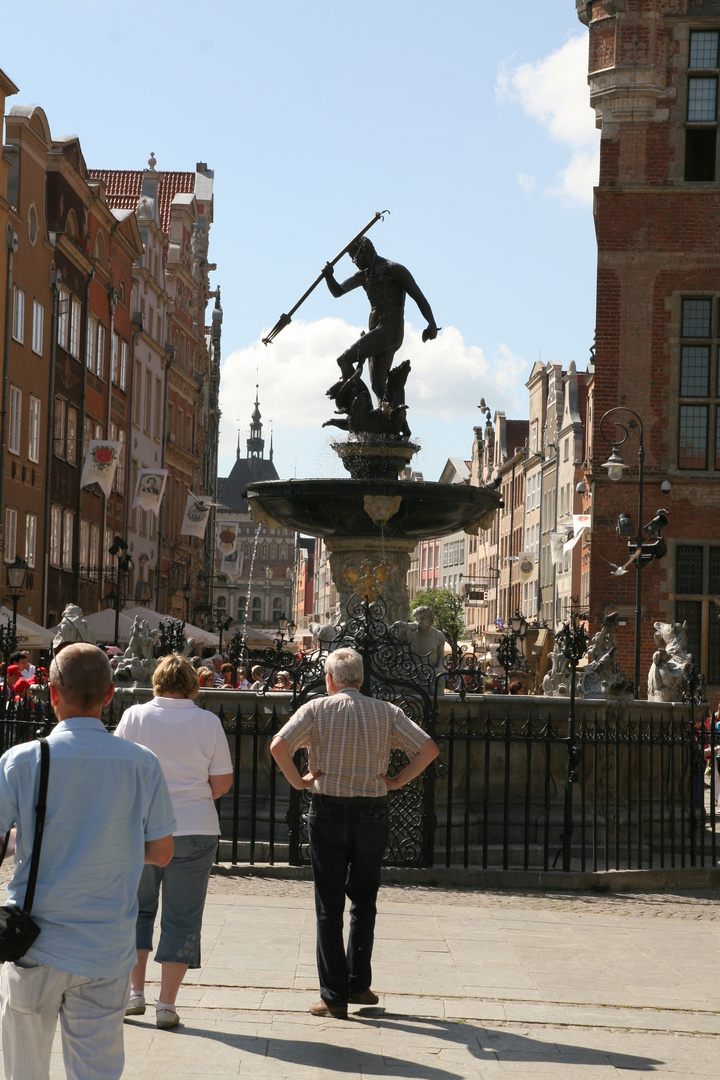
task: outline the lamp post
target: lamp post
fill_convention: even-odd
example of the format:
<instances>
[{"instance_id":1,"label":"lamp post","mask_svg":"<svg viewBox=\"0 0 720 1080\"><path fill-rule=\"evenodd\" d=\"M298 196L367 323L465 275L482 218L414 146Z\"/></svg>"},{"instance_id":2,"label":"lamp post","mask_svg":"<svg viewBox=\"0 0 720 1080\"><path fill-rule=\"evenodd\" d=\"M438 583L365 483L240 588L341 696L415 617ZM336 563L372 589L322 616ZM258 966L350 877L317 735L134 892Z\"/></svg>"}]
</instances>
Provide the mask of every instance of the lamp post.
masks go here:
<instances>
[{"instance_id":1,"label":"lamp post","mask_svg":"<svg viewBox=\"0 0 720 1080\"><path fill-rule=\"evenodd\" d=\"M223 632L228 630L232 622L232 615L225 616L223 609L216 609L215 620L215 627L218 631L219 635L219 643L218 652L222 654L222 640Z\"/></svg>"},{"instance_id":2,"label":"lamp post","mask_svg":"<svg viewBox=\"0 0 720 1080\"><path fill-rule=\"evenodd\" d=\"M182 590L185 603L185 621L189 623L189 607L192 590L189 578L188 576Z\"/></svg>"},{"instance_id":3,"label":"lamp post","mask_svg":"<svg viewBox=\"0 0 720 1080\"><path fill-rule=\"evenodd\" d=\"M624 406L618 406L607 411L600 420L599 431L604 441L613 448L610 457L601 467L608 470L608 478L612 481L620 481L626 466L620 453L620 448L633 433L638 438L638 515L637 536L629 541L630 546L636 545L639 550L636 559L635 633L634 650L634 697L637 701L639 696L640 674L642 571L642 553L643 537L642 533L644 458L643 425L640 417L635 411ZM618 536L627 538L632 531L629 515L622 515L618 527ZM608 432L609 424L615 429L614 437L610 438Z\"/></svg>"},{"instance_id":4,"label":"lamp post","mask_svg":"<svg viewBox=\"0 0 720 1080\"><path fill-rule=\"evenodd\" d=\"M282 651L283 646L286 640L289 644L293 641L297 627L293 621L287 619L284 613L277 618L278 629L275 634L276 648L278 657Z\"/></svg>"},{"instance_id":5,"label":"lamp post","mask_svg":"<svg viewBox=\"0 0 720 1080\"><path fill-rule=\"evenodd\" d=\"M115 591L115 607L114 646L117 647L119 635L119 619L122 606L122 592L121 573L126 575L132 568L132 556L127 552L128 544L122 537L115 535L113 543L108 550L110 555L117 557ZM110 606L110 597L111 593L108 597L108 606Z\"/></svg>"},{"instance_id":6,"label":"lamp post","mask_svg":"<svg viewBox=\"0 0 720 1080\"><path fill-rule=\"evenodd\" d=\"M509 621L511 630L501 640L497 650L497 657L498 661L505 671L505 683L504 692L507 696L509 690L509 671L514 670L528 670L524 655L524 642L527 625L525 618L517 611ZM518 639L521 643L518 649Z\"/></svg>"},{"instance_id":7,"label":"lamp post","mask_svg":"<svg viewBox=\"0 0 720 1080\"><path fill-rule=\"evenodd\" d=\"M17 621L17 609L19 600L22 596L22 589L24 586L28 567L26 561L22 559L16 554L14 562L8 566L6 572L7 582L7 586L11 594L13 610L13 630L16 631Z\"/></svg>"}]
</instances>

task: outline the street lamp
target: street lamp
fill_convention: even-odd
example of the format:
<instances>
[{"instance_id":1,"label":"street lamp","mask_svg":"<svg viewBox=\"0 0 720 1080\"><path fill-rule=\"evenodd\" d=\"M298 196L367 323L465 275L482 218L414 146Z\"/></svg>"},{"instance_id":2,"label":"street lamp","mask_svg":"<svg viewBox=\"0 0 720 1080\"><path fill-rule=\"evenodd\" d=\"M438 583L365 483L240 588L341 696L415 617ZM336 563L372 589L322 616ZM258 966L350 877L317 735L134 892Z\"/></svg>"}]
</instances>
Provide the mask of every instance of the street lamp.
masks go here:
<instances>
[{"instance_id":1,"label":"street lamp","mask_svg":"<svg viewBox=\"0 0 720 1080\"><path fill-rule=\"evenodd\" d=\"M188 576L182 590L185 603L185 621L189 623L189 605L192 592L192 588Z\"/></svg>"},{"instance_id":2,"label":"street lamp","mask_svg":"<svg viewBox=\"0 0 720 1080\"><path fill-rule=\"evenodd\" d=\"M122 606L122 592L121 574L127 574L132 568L132 556L127 552L128 544L122 537L115 535L113 543L108 550L110 555L118 558L116 573L115 596L115 611L114 646L117 647L119 635L119 619ZM111 592L107 599L108 606L111 606L110 601Z\"/></svg>"},{"instance_id":3,"label":"street lamp","mask_svg":"<svg viewBox=\"0 0 720 1080\"><path fill-rule=\"evenodd\" d=\"M222 640L223 632L228 630L233 620L231 615L226 616L224 613L224 609L216 609L215 618L215 627L218 631L219 635L219 641L218 652L222 654Z\"/></svg>"},{"instance_id":4,"label":"street lamp","mask_svg":"<svg viewBox=\"0 0 720 1080\"><path fill-rule=\"evenodd\" d=\"M19 600L22 596L22 590L24 586L28 567L27 562L21 558L16 554L14 562L7 567L6 573L8 590L10 590L13 608L13 629L16 630L17 620L17 608Z\"/></svg>"},{"instance_id":5,"label":"street lamp","mask_svg":"<svg viewBox=\"0 0 720 1080\"><path fill-rule=\"evenodd\" d=\"M601 467L607 469L609 480L620 481L627 466L622 457L620 448L633 433L638 441L638 513L636 534L630 515L625 512L619 516L616 531L619 539L625 539L634 553L631 560L636 562L635 635L634 648L634 698L639 699L640 677L642 576L642 565L664 556L668 550L660 533L668 522L666 510L658 510L655 518L646 526L642 527L643 505L644 459L643 423L639 415L633 410L624 406L618 406L607 411L600 420L599 429L604 442L612 447L610 458ZM615 430L610 438L609 426Z\"/></svg>"},{"instance_id":6,"label":"street lamp","mask_svg":"<svg viewBox=\"0 0 720 1080\"><path fill-rule=\"evenodd\" d=\"M504 692L507 696L509 690L509 671L514 670L527 670L527 665L524 654L524 641L527 628L527 620L517 611L509 620L510 630L501 640L497 649L497 657L498 661L505 671L505 685ZM518 639L521 643L518 649Z\"/></svg>"},{"instance_id":7,"label":"street lamp","mask_svg":"<svg viewBox=\"0 0 720 1080\"><path fill-rule=\"evenodd\" d=\"M288 620L283 612L277 620L278 629L274 636L275 638L278 654L282 651L282 647L286 640L286 633L288 643L293 642L297 626L292 620Z\"/></svg>"}]
</instances>

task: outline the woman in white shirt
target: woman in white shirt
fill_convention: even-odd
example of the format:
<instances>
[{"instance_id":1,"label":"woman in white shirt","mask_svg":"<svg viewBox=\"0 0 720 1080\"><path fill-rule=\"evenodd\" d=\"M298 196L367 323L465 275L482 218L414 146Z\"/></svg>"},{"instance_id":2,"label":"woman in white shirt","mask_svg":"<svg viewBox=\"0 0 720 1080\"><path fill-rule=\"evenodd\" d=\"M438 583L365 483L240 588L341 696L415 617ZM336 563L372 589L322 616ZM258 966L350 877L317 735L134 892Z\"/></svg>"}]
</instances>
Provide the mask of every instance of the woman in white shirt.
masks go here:
<instances>
[{"instance_id":1,"label":"woman in white shirt","mask_svg":"<svg viewBox=\"0 0 720 1080\"><path fill-rule=\"evenodd\" d=\"M200 938L205 897L220 830L214 801L229 790L233 781L232 764L227 739L217 716L193 704L199 688L197 672L185 657L174 654L162 658L153 676L153 701L127 709L114 734L149 748L158 757L168 786L177 822L173 860L165 867L145 866L138 889L137 962L131 976L131 993L127 1015L139 1015L145 1012L144 986L161 886L163 895L160 942L154 959L162 965L161 989L156 1006L156 1025L161 1028L175 1027L180 1020L175 1007L177 993L188 968L200 967Z\"/></svg>"}]
</instances>

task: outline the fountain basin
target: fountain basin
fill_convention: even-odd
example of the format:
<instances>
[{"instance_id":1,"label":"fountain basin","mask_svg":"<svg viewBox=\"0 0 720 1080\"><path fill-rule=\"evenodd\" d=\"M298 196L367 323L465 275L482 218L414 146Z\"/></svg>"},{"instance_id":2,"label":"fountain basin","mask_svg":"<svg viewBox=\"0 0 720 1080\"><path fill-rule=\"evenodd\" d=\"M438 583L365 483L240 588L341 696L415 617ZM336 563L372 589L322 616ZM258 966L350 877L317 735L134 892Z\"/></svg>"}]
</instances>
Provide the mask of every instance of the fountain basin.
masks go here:
<instances>
[{"instance_id":1,"label":"fountain basin","mask_svg":"<svg viewBox=\"0 0 720 1080\"><path fill-rule=\"evenodd\" d=\"M280 524L323 539L359 537L394 539L416 542L441 536L463 529L470 532L489 527L498 508L503 505L499 494L491 489L423 481L333 479L269 480L249 485L245 493L253 520L270 517Z\"/></svg>"}]
</instances>

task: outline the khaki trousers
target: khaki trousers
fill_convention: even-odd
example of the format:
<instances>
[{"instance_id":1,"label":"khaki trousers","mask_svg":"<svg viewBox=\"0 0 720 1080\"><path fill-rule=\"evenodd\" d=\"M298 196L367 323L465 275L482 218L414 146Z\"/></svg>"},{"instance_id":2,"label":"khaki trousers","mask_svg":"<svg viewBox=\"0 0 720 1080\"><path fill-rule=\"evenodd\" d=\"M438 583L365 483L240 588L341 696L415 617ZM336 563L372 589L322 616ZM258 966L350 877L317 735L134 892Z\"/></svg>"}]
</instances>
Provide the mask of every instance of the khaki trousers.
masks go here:
<instances>
[{"instance_id":1,"label":"khaki trousers","mask_svg":"<svg viewBox=\"0 0 720 1080\"><path fill-rule=\"evenodd\" d=\"M120 1080L124 1066L123 1023L129 988L129 975L106 979L100 979L70 974L23 958L16 964L4 963L0 980L3 1066L5 1080L48 1080L52 1046L58 1019L61 1027L63 1058L68 1080Z\"/></svg>"}]
</instances>

